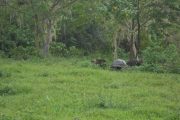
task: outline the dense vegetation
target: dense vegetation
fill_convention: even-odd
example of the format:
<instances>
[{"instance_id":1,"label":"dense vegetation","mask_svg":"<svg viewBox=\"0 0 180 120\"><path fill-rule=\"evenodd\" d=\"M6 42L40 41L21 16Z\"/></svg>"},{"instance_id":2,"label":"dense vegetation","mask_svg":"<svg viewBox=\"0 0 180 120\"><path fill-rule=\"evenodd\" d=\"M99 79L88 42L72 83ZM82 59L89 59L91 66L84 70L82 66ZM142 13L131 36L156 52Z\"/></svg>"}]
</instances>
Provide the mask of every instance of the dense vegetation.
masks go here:
<instances>
[{"instance_id":1,"label":"dense vegetation","mask_svg":"<svg viewBox=\"0 0 180 120\"><path fill-rule=\"evenodd\" d=\"M116 59L119 58L131 61L144 60L144 70L159 71L179 72L180 60L180 40L179 42L180 34L180 19L179 15L180 5L178 0L120 0L51 0L1 0L0 5L0 50L3 55L7 57L19 59L27 59L33 56L43 57L54 56L66 57L69 56L88 56L94 54L99 54L99 57L106 55L106 58Z\"/></svg>"},{"instance_id":2,"label":"dense vegetation","mask_svg":"<svg viewBox=\"0 0 180 120\"><path fill-rule=\"evenodd\" d=\"M176 74L167 74L148 73L137 71L124 71L120 72L108 70L103 70L99 67L88 64L88 60L80 58L81 59L68 59L64 58L56 59L50 59L52 60L47 59L20 61L8 59L0 59L0 120L179 120L180 116L180 76Z\"/></svg>"}]
</instances>

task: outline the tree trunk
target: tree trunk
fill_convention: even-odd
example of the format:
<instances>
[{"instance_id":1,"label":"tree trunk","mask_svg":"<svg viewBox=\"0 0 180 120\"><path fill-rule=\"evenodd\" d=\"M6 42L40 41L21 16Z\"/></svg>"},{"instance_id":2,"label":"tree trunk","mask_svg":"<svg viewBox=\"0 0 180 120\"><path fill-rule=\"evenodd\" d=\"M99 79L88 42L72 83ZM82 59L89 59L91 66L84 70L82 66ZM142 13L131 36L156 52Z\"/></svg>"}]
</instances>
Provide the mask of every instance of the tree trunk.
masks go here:
<instances>
[{"instance_id":1,"label":"tree trunk","mask_svg":"<svg viewBox=\"0 0 180 120\"><path fill-rule=\"evenodd\" d=\"M138 31L137 35L138 33L137 38L137 47L138 55L140 51L141 37L141 30L140 17L140 0L137 0L137 21L138 27Z\"/></svg>"},{"instance_id":2,"label":"tree trunk","mask_svg":"<svg viewBox=\"0 0 180 120\"><path fill-rule=\"evenodd\" d=\"M130 44L130 54L129 61L132 61L137 60L138 56L137 58L137 51L135 43L135 32L134 34L135 22L133 18L132 21L131 31Z\"/></svg>"},{"instance_id":3,"label":"tree trunk","mask_svg":"<svg viewBox=\"0 0 180 120\"><path fill-rule=\"evenodd\" d=\"M130 45L130 56L129 60L132 61L137 60L137 50L135 44L135 42L133 38L131 38Z\"/></svg>"},{"instance_id":4,"label":"tree trunk","mask_svg":"<svg viewBox=\"0 0 180 120\"><path fill-rule=\"evenodd\" d=\"M50 44L52 41L52 24L51 20L48 20L47 25L47 30L46 30L44 44L43 49L43 53L44 57L47 57L49 54L49 50Z\"/></svg>"},{"instance_id":5,"label":"tree trunk","mask_svg":"<svg viewBox=\"0 0 180 120\"><path fill-rule=\"evenodd\" d=\"M118 52L117 54L118 50L118 47L117 42L118 44L117 40L118 36L118 32L116 30L113 40L113 57L115 61L118 57Z\"/></svg>"}]
</instances>

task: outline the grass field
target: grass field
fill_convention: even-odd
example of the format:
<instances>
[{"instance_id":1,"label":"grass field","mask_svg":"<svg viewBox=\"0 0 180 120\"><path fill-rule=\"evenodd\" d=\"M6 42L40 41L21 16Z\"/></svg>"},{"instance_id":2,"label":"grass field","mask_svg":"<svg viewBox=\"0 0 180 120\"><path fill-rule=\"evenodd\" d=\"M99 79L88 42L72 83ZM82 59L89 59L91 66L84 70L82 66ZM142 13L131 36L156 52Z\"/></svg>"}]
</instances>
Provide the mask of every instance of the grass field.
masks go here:
<instances>
[{"instance_id":1,"label":"grass field","mask_svg":"<svg viewBox=\"0 0 180 120\"><path fill-rule=\"evenodd\" d=\"M180 75L176 74L164 74L148 73L137 71L118 71L105 70L92 66L90 66L87 60L58 59L52 60L44 60L18 61L6 59L0 59L0 120L180 120Z\"/></svg>"}]
</instances>

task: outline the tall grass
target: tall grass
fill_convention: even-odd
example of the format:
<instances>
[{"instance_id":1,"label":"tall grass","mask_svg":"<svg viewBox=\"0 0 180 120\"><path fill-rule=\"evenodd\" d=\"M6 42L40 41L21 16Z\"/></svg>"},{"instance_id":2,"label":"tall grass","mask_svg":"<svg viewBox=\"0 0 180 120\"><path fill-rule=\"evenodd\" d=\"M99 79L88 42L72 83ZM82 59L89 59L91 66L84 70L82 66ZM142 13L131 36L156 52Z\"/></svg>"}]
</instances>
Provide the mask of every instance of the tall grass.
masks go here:
<instances>
[{"instance_id":1,"label":"tall grass","mask_svg":"<svg viewBox=\"0 0 180 120\"><path fill-rule=\"evenodd\" d=\"M112 71L109 69L103 69L93 65L86 59L64 59L66 58L56 59L46 60L41 59L37 60L21 61L16 61L8 59L0 59L0 120L179 120L180 116L180 75L176 74L165 74L149 73L137 71Z\"/></svg>"}]
</instances>

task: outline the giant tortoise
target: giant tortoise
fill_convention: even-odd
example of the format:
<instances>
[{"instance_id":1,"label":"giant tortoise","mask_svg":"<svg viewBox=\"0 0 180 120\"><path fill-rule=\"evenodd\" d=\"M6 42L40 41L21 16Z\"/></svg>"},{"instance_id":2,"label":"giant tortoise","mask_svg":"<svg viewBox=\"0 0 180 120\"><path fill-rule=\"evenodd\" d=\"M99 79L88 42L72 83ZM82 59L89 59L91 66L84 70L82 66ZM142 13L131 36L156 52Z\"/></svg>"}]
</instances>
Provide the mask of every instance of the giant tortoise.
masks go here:
<instances>
[{"instance_id":1,"label":"giant tortoise","mask_svg":"<svg viewBox=\"0 0 180 120\"><path fill-rule=\"evenodd\" d=\"M124 61L126 60L118 59L116 61L115 59L111 66L111 68L119 70L127 66L126 62Z\"/></svg>"}]
</instances>

